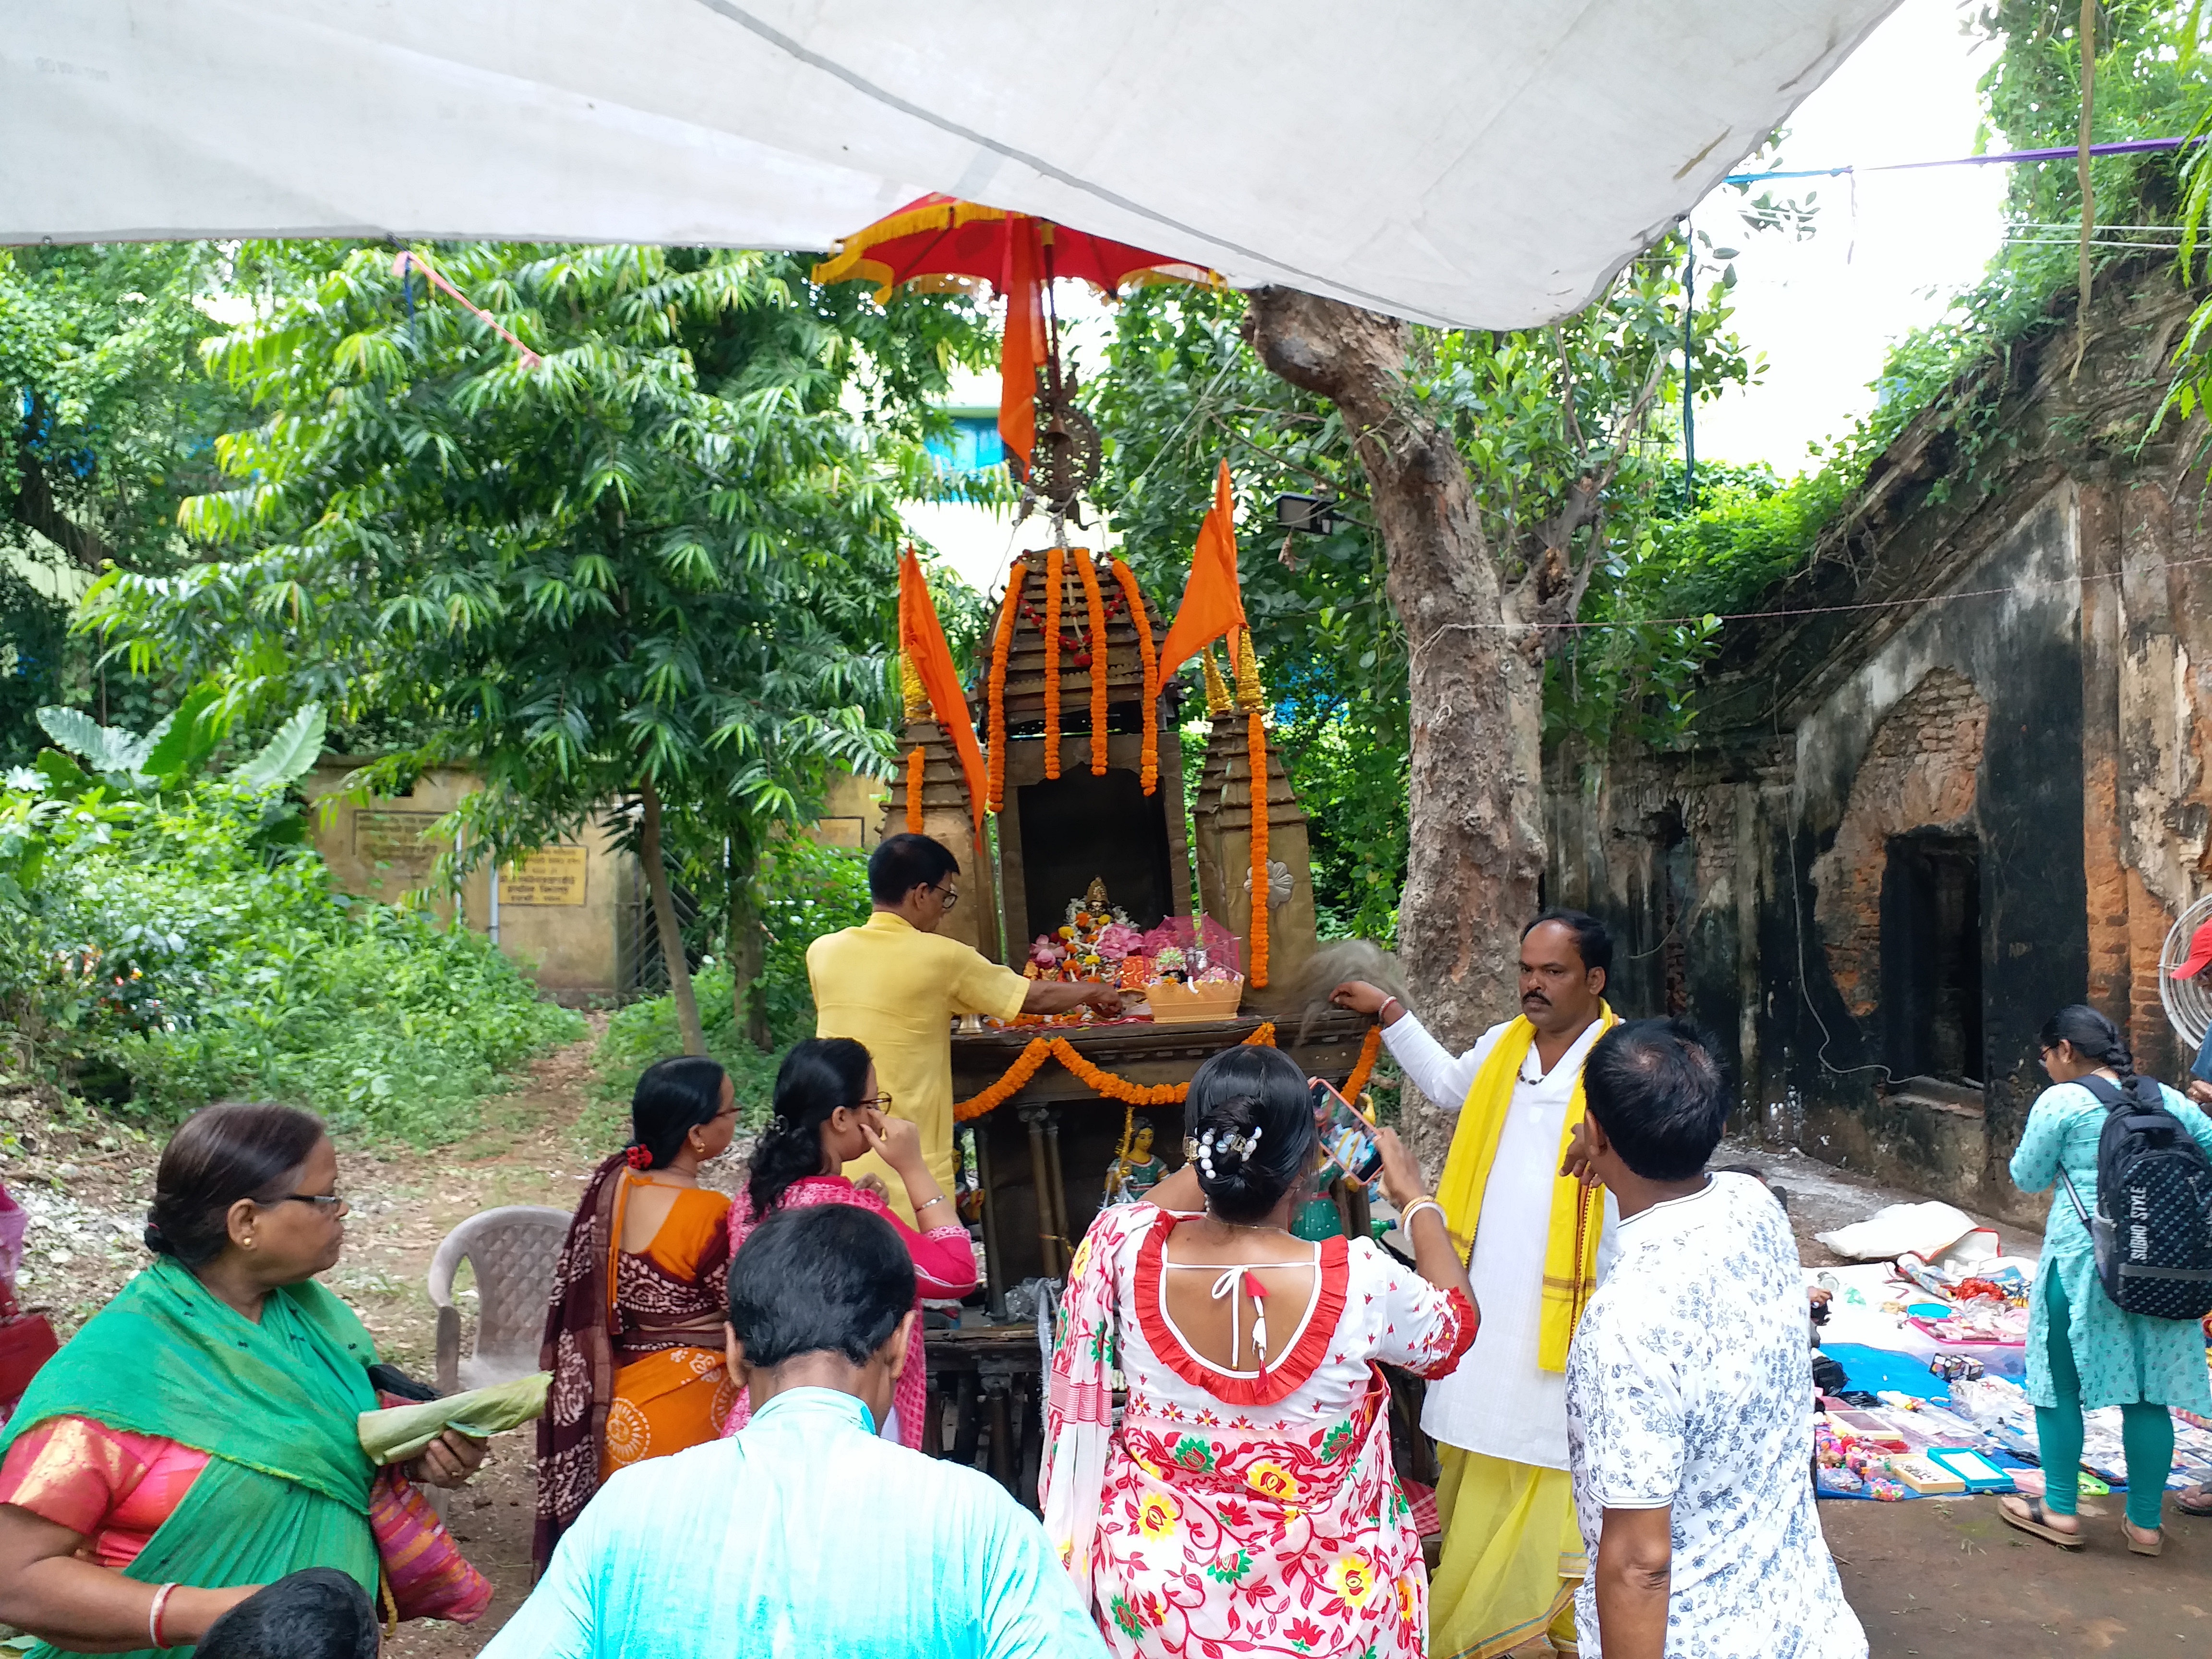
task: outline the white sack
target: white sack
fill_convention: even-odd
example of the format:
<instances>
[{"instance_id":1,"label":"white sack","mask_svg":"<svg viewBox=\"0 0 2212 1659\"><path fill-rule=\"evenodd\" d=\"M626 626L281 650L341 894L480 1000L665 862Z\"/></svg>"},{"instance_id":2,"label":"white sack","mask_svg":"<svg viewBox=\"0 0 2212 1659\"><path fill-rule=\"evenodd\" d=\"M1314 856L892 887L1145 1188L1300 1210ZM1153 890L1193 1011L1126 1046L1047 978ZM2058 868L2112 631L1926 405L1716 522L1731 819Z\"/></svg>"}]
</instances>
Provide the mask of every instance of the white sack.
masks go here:
<instances>
[{"instance_id":1,"label":"white sack","mask_svg":"<svg viewBox=\"0 0 2212 1659\"><path fill-rule=\"evenodd\" d=\"M1976 1227L1972 1218L1956 1206L1936 1201L1892 1204L1864 1219L1830 1231L1816 1233L1814 1238L1839 1255L1862 1261L1893 1258L1908 1251L1931 1261Z\"/></svg>"}]
</instances>

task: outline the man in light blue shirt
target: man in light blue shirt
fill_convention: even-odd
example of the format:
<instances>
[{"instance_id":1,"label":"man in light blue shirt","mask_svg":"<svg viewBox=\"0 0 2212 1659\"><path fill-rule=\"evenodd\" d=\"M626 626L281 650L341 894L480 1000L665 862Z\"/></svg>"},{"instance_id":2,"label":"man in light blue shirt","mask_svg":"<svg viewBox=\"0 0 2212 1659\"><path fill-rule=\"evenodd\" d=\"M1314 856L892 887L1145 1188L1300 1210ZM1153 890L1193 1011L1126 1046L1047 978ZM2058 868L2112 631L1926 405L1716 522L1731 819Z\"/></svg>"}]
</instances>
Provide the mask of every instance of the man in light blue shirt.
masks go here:
<instances>
[{"instance_id":1,"label":"man in light blue shirt","mask_svg":"<svg viewBox=\"0 0 2212 1659\"><path fill-rule=\"evenodd\" d=\"M981 1472L926 1457L875 1435L912 1340L915 1279L905 1247L884 1219L855 1206L823 1205L775 1213L745 1241L730 1271L730 1370L750 1392L753 1417L740 1435L631 1466L613 1475L559 1542L543 1579L481 1659L1028 1659L1028 1656L1103 1659L1104 1647L1036 1520Z\"/></svg>"}]
</instances>

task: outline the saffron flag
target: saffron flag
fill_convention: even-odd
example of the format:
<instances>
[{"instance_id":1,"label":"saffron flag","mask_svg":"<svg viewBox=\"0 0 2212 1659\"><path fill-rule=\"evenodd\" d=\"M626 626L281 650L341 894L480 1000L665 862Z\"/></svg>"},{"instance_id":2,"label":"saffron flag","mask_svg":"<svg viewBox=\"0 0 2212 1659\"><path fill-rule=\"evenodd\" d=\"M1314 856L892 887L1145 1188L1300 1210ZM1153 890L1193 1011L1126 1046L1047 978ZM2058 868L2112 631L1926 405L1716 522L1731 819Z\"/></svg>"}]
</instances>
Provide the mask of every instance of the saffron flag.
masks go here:
<instances>
[{"instance_id":1,"label":"saffron flag","mask_svg":"<svg viewBox=\"0 0 2212 1659\"><path fill-rule=\"evenodd\" d=\"M933 717L952 743L960 763L979 833L988 797L985 765L967 701L917 558L910 547L902 556L900 576L900 646L924 688Z\"/></svg>"},{"instance_id":2,"label":"saffron flag","mask_svg":"<svg viewBox=\"0 0 2212 1659\"><path fill-rule=\"evenodd\" d=\"M1218 467L1213 504L1202 522L1196 540L1190 572L1179 608L1158 656L1158 679L1164 684L1182 665L1205 649L1214 640L1248 627L1241 596L1230 473L1224 460Z\"/></svg>"},{"instance_id":3,"label":"saffron flag","mask_svg":"<svg viewBox=\"0 0 2212 1659\"><path fill-rule=\"evenodd\" d=\"M1011 454L1018 457L1018 479L1029 477L1035 443L1036 373L1048 353L1044 325L1042 264L1037 223L1024 220L1012 228L1007 244L1006 274L997 285L1006 298L1006 313L1001 354L1002 392L998 424L1003 443Z\"/></svg>"}]
</instances>

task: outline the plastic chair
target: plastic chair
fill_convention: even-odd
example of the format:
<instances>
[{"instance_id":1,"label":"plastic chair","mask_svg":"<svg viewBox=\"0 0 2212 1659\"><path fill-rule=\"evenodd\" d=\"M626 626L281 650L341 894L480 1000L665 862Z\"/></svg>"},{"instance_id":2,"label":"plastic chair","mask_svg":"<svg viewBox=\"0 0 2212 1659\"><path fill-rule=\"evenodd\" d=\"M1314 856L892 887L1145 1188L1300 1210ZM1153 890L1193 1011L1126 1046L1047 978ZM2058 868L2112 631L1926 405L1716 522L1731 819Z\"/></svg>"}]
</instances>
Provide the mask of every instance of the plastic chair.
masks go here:
<instances>
[{"instance_id":1,"label":"plastic chair","mask_svg":"<svg viewBox=\"0 0 2212 1659\"><path fill-rule=\"evenodd\" d=\"M439 1246L428 1274L428 1291L436 1311L436 1384L442 1393L486 1386L524 1376L539 1369L539 1357L556 1263L573 1217L569 1212L548 1206L513 1205L480 1212L460 1223ZM461 1316L453 1297L453 1279L464 1257L473 1264L479 1310L472 1350L465 1358L461 1353Z\"/></svg>"}]
</instances>

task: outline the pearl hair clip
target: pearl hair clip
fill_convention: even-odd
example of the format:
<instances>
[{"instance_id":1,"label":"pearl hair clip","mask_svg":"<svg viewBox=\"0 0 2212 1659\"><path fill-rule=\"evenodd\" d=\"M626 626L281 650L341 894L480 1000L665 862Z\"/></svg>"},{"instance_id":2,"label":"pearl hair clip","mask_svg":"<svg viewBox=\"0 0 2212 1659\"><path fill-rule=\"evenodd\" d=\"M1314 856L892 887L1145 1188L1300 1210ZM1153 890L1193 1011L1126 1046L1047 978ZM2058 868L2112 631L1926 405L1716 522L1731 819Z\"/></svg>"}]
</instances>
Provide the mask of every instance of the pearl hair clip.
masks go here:
<instances>
[{"instance_id":1,"label":"pearl hair clip","mask_svg":"<svg viewBox=\"0 0 2212 1659\"><path fill-rule=\"evenodd\" d=\"M1264 1130L1256 1125L1249 1131L1218 1131L1209 1127L1199 1139L1194 1146L1187 1148L1188 1155L1194 1160L1208 1180L1218 1177L1213 1157L1218 1151L1224 1158L1233 1157L1240 1160L1248 1159L1261 1144Z\"/></svg>"}]
</instances>

